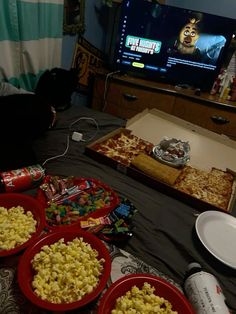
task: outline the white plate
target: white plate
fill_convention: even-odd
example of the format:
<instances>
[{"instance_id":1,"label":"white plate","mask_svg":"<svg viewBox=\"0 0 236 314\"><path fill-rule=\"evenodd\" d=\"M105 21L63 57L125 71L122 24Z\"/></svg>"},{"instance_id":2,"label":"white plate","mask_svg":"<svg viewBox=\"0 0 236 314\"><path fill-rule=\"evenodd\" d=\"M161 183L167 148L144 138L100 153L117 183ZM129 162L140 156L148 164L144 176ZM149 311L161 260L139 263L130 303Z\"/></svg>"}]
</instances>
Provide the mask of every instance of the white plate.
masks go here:
<instances>
[{"instance_id":1,"label":"white plate","mask_svg":"<svg viewBox=\"0 0 236 314\"><path fill-rule=\"evenodd\" d=\"M236 218L226 213L215 211L207 211L200 214L196 220L195 226L197 235L202 243L209 252L219 260L226 265L232 268L236 269Z\"/></svg>"}]
</instances>

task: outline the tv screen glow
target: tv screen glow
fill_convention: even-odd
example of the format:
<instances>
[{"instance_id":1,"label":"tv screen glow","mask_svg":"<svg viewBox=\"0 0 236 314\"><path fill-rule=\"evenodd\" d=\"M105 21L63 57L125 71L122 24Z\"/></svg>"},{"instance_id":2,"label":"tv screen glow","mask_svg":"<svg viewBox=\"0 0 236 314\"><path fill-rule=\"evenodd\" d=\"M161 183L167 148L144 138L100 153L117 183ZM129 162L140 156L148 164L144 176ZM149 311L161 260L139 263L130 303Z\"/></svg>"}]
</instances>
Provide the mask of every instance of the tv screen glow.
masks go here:
<instances>
[{"instance_id":1,"label":"tv screen glow","mask_svg":"<svg viewBox=\"0 0 236 314\"><path fill-rule=\"evenodd\" d=\"M233 35L236 25L235 20L228 18L166 5L161 5L154 1L142 0L124 0L122 6L120 18L120 23L114 61L117 69L127 73L136 74L146 78L157 79L163 79L170 83L179 84L186 84L192 87L200 88L204 90L209 90L218 74L223 62Z\"/></svg>"}]
</instances>

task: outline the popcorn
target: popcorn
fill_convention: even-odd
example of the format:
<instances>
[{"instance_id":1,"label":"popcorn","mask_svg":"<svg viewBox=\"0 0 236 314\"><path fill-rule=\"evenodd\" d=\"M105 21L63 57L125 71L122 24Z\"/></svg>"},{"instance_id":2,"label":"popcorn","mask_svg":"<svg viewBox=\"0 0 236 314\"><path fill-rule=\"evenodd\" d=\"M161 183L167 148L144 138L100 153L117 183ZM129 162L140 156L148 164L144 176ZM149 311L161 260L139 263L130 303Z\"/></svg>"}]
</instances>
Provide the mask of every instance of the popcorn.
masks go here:
<instances>
[{"instance_id":1,"label":"popcorn","mask_svg":"<svg viewBox=\"0 0 236 314\"><path fill-rule=\"evenodd\" d=\"M111 311L111 314L130 314L134 313L139 314L145 313L146 314L178 314L177 311L173 311L171 303L162 297L154 294L155 288L148 283L144 282L143 286L140 290L137 286L133 286L130 290L126 292L126 294L116 299L116 307Z\"/></svg>"},{"instance_id":2,"label":"popcorn","mask_svg":"<svg viewBox=\"0 0 236 314\"><path fill-rule=\"evenodd\" d=\"M41 299L46 300L52 303L69 303L77 301L83 298L83 296L93 291L98 284L101 273L102 275L104 259L98 259L98 252L88 243L84 242L83 238L76 238L69 242L65 243L63 238L58 241L50 245L51 246L46 245L42 247L40 252L36 254L31 262L32 266L36 273L33 279L32 284L34 291Z\"/></svg>"},{"instance_id":3,"label":"popcorn","mask_svg":"<svg viewBox=\"0 0 236 314\"><path fill-rule=\"evenodd\" d=\"M20 206L12 207L8 209L4 207L0 207L0 249L5 250L9 250L14 248L17 246L21 245L30 239L32 232L33 234L36 230L37 221L34 219L33 214L29 211L25 212L24 208Z\"/></svg>"}]
</instances>

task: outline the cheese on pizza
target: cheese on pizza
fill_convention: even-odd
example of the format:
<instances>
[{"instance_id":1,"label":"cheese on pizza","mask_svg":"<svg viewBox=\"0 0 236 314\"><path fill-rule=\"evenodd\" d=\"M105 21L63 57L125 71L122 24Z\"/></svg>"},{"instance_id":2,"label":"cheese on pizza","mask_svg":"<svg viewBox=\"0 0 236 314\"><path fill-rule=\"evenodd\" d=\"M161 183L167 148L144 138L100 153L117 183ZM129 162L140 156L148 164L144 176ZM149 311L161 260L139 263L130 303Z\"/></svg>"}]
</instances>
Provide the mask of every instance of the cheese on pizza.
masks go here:
<instances>
[{"instance_id":1,"label":"cheese on pizza","mask_svg":"<svg viewBox=\"0 0 236 314\"><path fill-rule=\"evenodd\" d=\"M219 169L213 168L209 172L202 170L196 169L190 166L183 167L183 169L175 184L175 188L190 195L213 205L220 208L220 209L227 210L227 209L232 192L232 187L234 179L233 175L228 172L223 171Z\"/></svg>"},{"instance_id":2,"label":"cheese on pizza","mask_svg":"<svg viewBox=\"0 0 236 314\"><path fill-rule=\"evenodd\" d=\"M122 132L115 135L114 136L103 141L95 144L93 147L96 151L123 164L124 165L128 166L131 162L134 157L141 153L150 154L150 153L154 145L132 134L127 132L127 133Z\"/></svg>"}]
</instances>

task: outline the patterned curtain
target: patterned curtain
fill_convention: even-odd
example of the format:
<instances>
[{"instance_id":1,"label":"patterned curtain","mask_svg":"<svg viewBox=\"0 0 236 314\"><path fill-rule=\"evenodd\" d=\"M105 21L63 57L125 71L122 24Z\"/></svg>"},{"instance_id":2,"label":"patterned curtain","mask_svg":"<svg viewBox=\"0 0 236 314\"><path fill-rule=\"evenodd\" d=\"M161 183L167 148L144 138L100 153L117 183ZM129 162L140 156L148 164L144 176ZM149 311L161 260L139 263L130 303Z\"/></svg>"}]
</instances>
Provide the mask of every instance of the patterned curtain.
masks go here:
<instances>
[{"instance_id":1,"label":"patterned curtain","mask_svg":"<svg viewBox=\"0 0 236 314\"><path fill-rule=\"evenodd\" d=\"M63 14L64 0L0 0L0 81L8 82L19 88L22 88L29 91L34 91L37 82L40 75L46 70L61 66L61 58L63 27Z\"/></svg>"}]
</instances>

